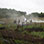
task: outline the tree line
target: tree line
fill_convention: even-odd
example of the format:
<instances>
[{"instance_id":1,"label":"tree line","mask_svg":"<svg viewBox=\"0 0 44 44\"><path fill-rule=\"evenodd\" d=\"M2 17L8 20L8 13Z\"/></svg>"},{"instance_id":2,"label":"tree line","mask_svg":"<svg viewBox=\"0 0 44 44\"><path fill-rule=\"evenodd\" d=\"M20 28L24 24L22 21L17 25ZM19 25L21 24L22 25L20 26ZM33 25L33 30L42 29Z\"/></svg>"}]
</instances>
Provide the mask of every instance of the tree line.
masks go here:
<instances>
[{"instance_id":1,"label":"tree line","mask_svg":"<svg viewBox=\"0 0 44 44\"><path fill-rule=\"evenodd\" d=\"M32 15L40 17L44 17L44 13L40 12L42 13L34 12L36 13L32 13Z\"/></svg>"},{"instance_id":2,"label":"tree line","mask_svg":"<svg viewBox=\"0 0 44 44\"><path fill-rule=\"evenodd\" d=\"M11 15L18 15L16 16L26 15L26 13L27 12L17 11L14 9L10 9L4 8L0 8L0 18L10 18ZM35 12L30 14L36 16L40 17L44 17L44 13L40 12L42 13Z\"/></svg>"}]
</instances>

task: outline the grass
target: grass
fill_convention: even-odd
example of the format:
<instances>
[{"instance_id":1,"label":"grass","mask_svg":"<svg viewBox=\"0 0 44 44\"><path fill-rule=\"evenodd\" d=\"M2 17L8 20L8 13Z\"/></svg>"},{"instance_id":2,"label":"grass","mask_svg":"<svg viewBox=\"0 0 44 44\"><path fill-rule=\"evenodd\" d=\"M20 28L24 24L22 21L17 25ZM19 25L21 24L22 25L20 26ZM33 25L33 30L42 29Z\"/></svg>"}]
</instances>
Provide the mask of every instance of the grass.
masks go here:
<instances>
[{"instance_id":1,"label":"grass","mask_svg":"<svg viewBox=\"0 0 44 44\"><path fill-rule=\"evenodd\" d=\"M40 38L44 38L44 32L31 32L32 35L39 36Z\"/></svg>"},{"instance_id":2,"label":"grass","mask_svg":"<svg viewBox=\"0 0 44 44\"><path fill-rule=\"evenodd\" d=\"M19 27L18 30L20 31L16 32L17 34L18 32L23 34L23 35L25 34L29 34L35 36L33 37L37 36L35 37L39 38L37 37L44 38L44 32L29 32L23 29L28 28L34 28L32 27L37 28L43 28L44 30L44 24L40 25L42 24L39 25L38 23L37 25L34 24L30 25L26 26L26 25L22 27ZM10 29L14 29L14 31L17 27L17 25L15 24L7 24L9 25L5 25L6 28L7 26L8 32L9 30ZM15 40L13 41L17 44L25 44L26 42L27 41L19 40ZM3 40L3 35L2 37L1 33L0 31L0 38L2 38ZM0 27L3 27L4 25L0 24ZM4 43L2 42L0 42L2 44ZM26 43L28 44L28 42ZM22 32L22 30L23 30L23 31ZM2 41L2 40L1 39L1 41Z\"/></svg>"},{"instance_id":3,"label":"grass","mask_svg":"<svg viewBox=\"0 0 44 44\"><path fill-rule=\"evenodd\" d=\"M0 24L0 27L3 27L5 25Z\"/></svg>"},{"instance_id":4,"label":"grass","mask_svg":"<svg viewBox=\"0 0 44 44\"><path fill-rule=\"evenodd\" d=\"M21 30L27 28L34 28L32 27L37 28L42 28L44 31L44 24L34 24L30 25L24 25L23 27L19 27ZM15 24L9 24L5 25L5 26L7 29L16 29L17 27L17 25ZM0 27L3 27L4 25L0 24Z\"/></svg>"},{"instance_id":5,"label":"grass","mask_svg":"<svg viewBox=\"0 0 44 44\"><path fill-rule=\"evenodd\" d=\"M13 41L17 44L32 44L32 42L30 42L22 40L15 40Z\"/></svg>"}]
</instances>

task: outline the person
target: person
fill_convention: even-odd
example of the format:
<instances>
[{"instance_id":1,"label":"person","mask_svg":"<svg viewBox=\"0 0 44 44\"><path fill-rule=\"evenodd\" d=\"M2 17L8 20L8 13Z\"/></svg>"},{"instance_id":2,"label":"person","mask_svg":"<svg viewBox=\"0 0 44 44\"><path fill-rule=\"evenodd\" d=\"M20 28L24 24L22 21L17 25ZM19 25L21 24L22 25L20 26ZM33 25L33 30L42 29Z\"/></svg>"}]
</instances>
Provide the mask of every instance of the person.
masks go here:
<instances>
[{"instance_id":1,"label":"person","mask_svg":"<svg viewBox=\"0 0 44 44\"><path fill-rule=\"evenodd\" d=\"M20 20L18 20L18 26L20 24Z\"/></svg>"},{"instance_id":2,"label":"person","mask_svg":"<svg viewBox=\"0 0 44 44\"><path fill-rule=\"evenodd\" d=\"M14 20L14 23L16 23L16 20Z\"/></svg>"}]
</instances>

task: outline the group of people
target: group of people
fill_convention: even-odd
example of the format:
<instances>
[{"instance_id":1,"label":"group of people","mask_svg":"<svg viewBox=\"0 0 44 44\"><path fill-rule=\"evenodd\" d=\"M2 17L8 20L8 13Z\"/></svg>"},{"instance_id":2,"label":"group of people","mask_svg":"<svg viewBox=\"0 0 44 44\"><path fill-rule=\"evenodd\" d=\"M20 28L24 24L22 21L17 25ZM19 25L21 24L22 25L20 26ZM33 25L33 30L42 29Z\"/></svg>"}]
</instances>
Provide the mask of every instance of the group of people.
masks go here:
<instances>
[{"instance_id":1,"label":"group of people","mask_svg":"<svg viewBox=\"0 0 44 44\"><path fill-rule=\"evenodd\" d=\"M18 25L25 25L27 21L26 19L26 18L22 20L24 21L18 20L14 20L14 23Z\"/></svg>"}]
</instances>

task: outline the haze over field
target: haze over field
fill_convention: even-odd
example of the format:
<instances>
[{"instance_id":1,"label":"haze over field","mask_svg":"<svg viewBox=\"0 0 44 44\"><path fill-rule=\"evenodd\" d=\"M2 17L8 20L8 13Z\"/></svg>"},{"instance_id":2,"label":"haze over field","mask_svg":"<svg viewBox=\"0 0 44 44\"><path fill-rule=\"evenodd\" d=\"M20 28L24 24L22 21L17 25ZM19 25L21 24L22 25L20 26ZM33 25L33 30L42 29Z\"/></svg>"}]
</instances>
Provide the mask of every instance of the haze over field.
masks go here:
<instances>
[{"instance_id":1,"label":"haze over field","mask_svg":"<svg viewBox=\"0 0 44 44\"><path fill-rule=\"evenodd\" d=\"M0 0L0 44L44 44L44 0Z\"/></svg>"},{"instance_id":2,"label":"haze over field","mask_svg":"<svg viewBox=\"0 0 44 44\"><path fill-rule=\"evenodd\" d=\"M42 20L44 20L44 18L43 19L44 16L44 0L0 0L0 18L10 18L15 19L17 17L24 15L27 19L31 19L38 20L42 18L43 18ZM41 18L39 18L40 16ZM4 9L1 9L2 8ZM6 10L6 8L7 8L7 9Z\"/></svg>"}]
</instances>

